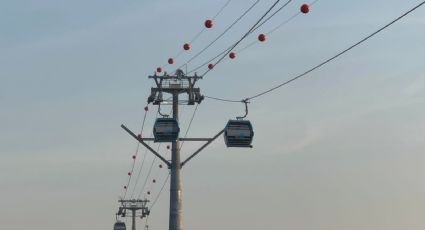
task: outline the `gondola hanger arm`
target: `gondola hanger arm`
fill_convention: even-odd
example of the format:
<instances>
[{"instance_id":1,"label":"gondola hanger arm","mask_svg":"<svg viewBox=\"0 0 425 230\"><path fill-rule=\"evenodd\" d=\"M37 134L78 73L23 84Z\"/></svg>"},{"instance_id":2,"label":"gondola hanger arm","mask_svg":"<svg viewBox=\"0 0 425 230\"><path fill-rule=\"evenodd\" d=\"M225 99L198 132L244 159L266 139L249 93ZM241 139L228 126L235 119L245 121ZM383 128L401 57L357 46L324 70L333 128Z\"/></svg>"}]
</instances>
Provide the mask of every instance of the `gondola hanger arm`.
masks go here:
<instances>
[{"instance_id":1,"label":"gondola hanger arm","mask_svg":"<svg viewBox=\"0 0 425 230\"><path fill-rule=\"evenodd\" d=\"M236 117L237 120L241 120L247 117L248 113L248 103L250 103L248 99L243 99L241 102L245 104L245 114L244 116L240 116Z\"/></svg>"},{"instance_id":2,"label":"gondola hanger arm","mask_svg":"<svg viewBox=\"0 0 425 230\"><path fill-rule=\"evenodd\" d=\"M161 111L160 106L161 108L161 103L159 103L158 106L158 114L165 118L169 117L169 115L167 114L162 114Z\"/></svg>"}]
</instances>

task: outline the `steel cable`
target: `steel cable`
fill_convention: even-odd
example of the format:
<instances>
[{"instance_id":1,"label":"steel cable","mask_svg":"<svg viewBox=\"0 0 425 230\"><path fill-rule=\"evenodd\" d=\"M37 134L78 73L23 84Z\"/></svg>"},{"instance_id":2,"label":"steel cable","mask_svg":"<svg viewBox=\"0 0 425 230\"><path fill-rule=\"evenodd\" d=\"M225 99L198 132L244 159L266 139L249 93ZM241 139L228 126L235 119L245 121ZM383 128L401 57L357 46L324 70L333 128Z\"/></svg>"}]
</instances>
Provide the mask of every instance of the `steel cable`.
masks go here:
<instances>
[{"instance_id":1,"label":"steel cable","mask_svg":"<svg viewBox=\"0 0 425 230\"><path fill-rule=\"evenodd\" d=\"M332 61L356 47L373 37L384 30L403 18L425 4L425 0L393 20L378 29L364 38L345 49L339 52L335 55L316 65L304 72L284 82L264 91L254 95L245 99L247 100L251 100L269 93L294 81L310 73ZM229 102L241 102L241 100L232 100L228 99L209 96L204 96L207 98L220 101Z\"/></svg>"}]
</instances>

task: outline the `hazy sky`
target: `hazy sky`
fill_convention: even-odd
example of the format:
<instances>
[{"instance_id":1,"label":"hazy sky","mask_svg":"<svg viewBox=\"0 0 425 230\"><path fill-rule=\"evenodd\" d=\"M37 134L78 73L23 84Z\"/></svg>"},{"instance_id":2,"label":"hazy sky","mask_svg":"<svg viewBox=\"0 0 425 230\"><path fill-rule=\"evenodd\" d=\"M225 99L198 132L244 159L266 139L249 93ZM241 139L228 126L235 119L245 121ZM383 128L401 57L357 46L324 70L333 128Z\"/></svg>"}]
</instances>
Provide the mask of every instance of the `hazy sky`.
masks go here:
<instances>
[{"instance_id":1,"label":"hazy sky","mask_svg":"<svg viewBox=\"0 0 425 230\"><path fill-rule=\"evenodd\" d=\"M425 27L425 8L422 7L388 29L345 55L292 84L252 101L248 117L254 125L255 135L252 149L226 148L221 137L183 169L184 229L211 229L372 230L425 229ZM0 5L0 183L0 229L17 230L25 229L40 230L112 229L118 196L122 194L137 143L119 127L124 124L135 131L140 129L147 97L152 83L147 76L178 52L183 44L199 32L205 19L212 17L227 0L204 1L126 0L72 0L1 0ZM267 37L267 41L253 46L241 53L232 61L226 59L197 84L205 95L237 99L248 97L301 73L364 37L420 2L416 0L333 1L319 0L308 15L300 15ZM206 99L199 108L188 136L208 138L223 128L228 119L243 114L243 104L226 104ZM193 50L176 59L177 64L181 64L202 48L252 4L255 0L233 0L216 20L214 28L203 33L192 46ZM200 64L239 38L274 1L262 0L241 22L210 49L189 65L190 69ZM168 229L168 194L167 185L149 217L150 229ZM258 33L267 32L296 13L303 1L294 0L291 4L245 41L241 47L256 39ZM157 161L147 185L154 199L167 174L167 170L157 168ZM182 106L181 111L181 128L185 131L194 107ZM144 134L150 136L156 107L150 106ZM182 154L185 158L200 145L185 143ZM137 195L147 172L142 170L141 181L136 188ZM137 169L146 150L140 148ZM147 154L145 169L151 164L153 157ZM165 155L167 151L163 144L159 151ZM154 177L159 183L149 183Z\"/></svg>"}]
</instances>

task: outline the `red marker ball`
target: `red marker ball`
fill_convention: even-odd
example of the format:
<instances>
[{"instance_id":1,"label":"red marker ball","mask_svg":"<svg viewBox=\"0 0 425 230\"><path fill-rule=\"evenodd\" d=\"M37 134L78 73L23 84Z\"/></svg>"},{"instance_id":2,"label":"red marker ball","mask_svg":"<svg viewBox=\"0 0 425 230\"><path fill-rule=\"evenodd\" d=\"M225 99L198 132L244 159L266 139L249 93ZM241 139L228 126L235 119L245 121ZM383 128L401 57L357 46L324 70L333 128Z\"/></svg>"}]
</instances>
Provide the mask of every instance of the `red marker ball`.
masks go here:
<instances>
[{"instance_id":1,"label":"red marker ball","mask_svg":"<svg viewBox=\"0 0 425 230\"><path fill-rule=\"evenodd\" d=\"M230 54L229 52L229 57L232 59L234 59L236 56L235 52L231 52Z\"/></svg>"},{"instance_id":2,"label":"red marker ball","mask_svg":"<svg viewBox=\"0 0 425 230\"><path fill-rule=\"evenodd\" d=\"M265 34L261 34L258 36L258 40L261 42L264 42L266 39L266 35Z\"/></svg>"},{"instance_id":3,"label":"red marker ball","mask_svg":"<svg viewBox=\"0 0 425 230\"><path fill-rule=\"evenodd\" d=\"M157 180L153 179L153 183L156 183L156 181Z\"/></svg>"},{"instance_id":4,"label":"red marker ball","mask_svg":"<svg viewBox=\"0 0 425 230\"><path fill-rule=\"evenodd\" d=\"M128 172L128 176L131 176L131 172Z\"/></svg>"},{"instance_id":5,"label":"red marker ball","mask_svg":"<svg viewBox=\"0 0 425 230\"><path fill-rule=\"evenodd\" d=\"M166 148L169 149L170 149L170 145L167 145Z\"/></svg>"},{"instance_id":6,"label":"red marker ball","mask_svg":"<svg viewBox=\"0 0 425 230\"><path fill-rule=\"evenodd\" d=\"M209 20L204 21L206 22L204 23L206 28L212 28L213 24L213 21L208 19Z\"/></svg>"},{"instance_id":7,"label":"red marker ball","mask_svg":"<svg viewBox=\"0 0 425 230\"><path fill-rule=\"evenodd\" d=\"M124 186L124 189L127 189L127 186Z\"/></svg>"},{"instance_id":8,"label":"red marker ball","mask_svg":"<svg viewBox=\"0 0 425 230\"><path fill-rule=\"evenodd\" d=\"M157 67L156 71L157 73L161 73L162 72L162 68L161 67Z\"/></svg>"},{"instance_id":9,"label":"red marker ball","mask_svg":"<svg viewBox=\"0 0 425 230\"><path fill-rule=\"evenodd\" d=\"M173 58L169 58L168 60L168 64L173 64L174 62Z\"/></svg>"},{"instance_id":10,"label":"red marker ball","mask_svg":"<svg viewBox=\"0 0 425 230\"><path fill-rule=\"evenodd\" d=\"M307 4L303 4L300 9L301 12L305 14L307 14L309 11L309 5Z\"/></svg>"},{"instance_id":11,"label":"red marker ball","mask_svg":"<svg viewBox=\"0 0 425 230\"><path fill-rule=\"evenodd\" d=\"M161 165L160 163L159 168L162 168L162 164Z\"/></svg>"},{"instance_id":12,"label":"red marker ball","mask_svg":"<svg viewBox=\"0 0 425 230\"><path fill-rule=\"evenodd\" d=\"M141 134L138 134L137 136L138 138L142 138Z\"/></svg>"},{"instance_id":13,"label":"red marker ball","mask_svg":"<svg viewBox=\"0 0 425 230\"><path fill-rule=\"evenodd\" d=\"M150 191L148 191L147 194L150 195Z\"/></svg>"},{"instance_id":14,"label":"red marker ball","mask_svg":"<svg viewBox=\"0 0 425 230\"><path fill-rule=\"evenodd\" d=\"M214 68L214 65L212 64L208 64L208 69L210 69L210 70Z\"/></svg>"},{"instance_id":15,"label":"red marker ball","mask_svg":"<svg viewBox=\"0 0 425 230\"><path fill-rule=\"evenodd\" d=\"M144 109L146 111L148 111L148 106L145 106Z\"/></svg>"},{"instance_id":16,"label":"red marker ball","mask_svg":"<svg viewBox=\"0 0 425 230\"><path fill-rule=\"evenodd\" d=\"M132 158L135 159L136 159L136 155L133 155Z\"/></svg>"},{"instance_id":17,"label":"red marker ball","mask_svg":"<svg viewBox=\"0 0 425 230\"><path fill-rule=\"evenodd\" d=\"M183 45L184 50L189 50L190 48L190 44L186 43Z\"/></svg>"}]
</instances>

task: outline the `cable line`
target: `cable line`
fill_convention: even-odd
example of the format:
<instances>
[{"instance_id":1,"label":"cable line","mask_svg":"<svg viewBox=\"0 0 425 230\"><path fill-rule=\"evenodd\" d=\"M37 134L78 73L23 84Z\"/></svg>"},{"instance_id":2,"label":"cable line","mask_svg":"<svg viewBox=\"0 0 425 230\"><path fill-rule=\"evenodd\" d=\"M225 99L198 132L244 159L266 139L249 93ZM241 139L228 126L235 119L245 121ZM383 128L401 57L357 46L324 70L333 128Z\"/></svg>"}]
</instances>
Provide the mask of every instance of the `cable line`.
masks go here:
<instances>
[{"instance_id":1,"label":"cable line","mask_svg":"<svg viewBox=\"0 0 425 230\"><path fill-rule=\"evenodd\" d=\"M148 180L151 174L153 167L154 164L156 159L158 158L155 156L152 161L152 162L148 171L148 173L145 179L142 187L139 193L138 198L139 199L140 199L144 191ZM163 143L159 143L159 144L156 151L158 152L162 144ZM168 114L170 115L172 112L171 110Z\"/></svg>"},{"instance_id":2,"label":"cable line","mask_svg":"<svg viewBox=\"0 0 425 230\"><path fill-rule=\"evenodd\" d=\"M193 112L188 126L185 132L184 138L186 138L189 131L193 122L195 116L198 109L199 104L198 103L195 107ZM150 175L151 175L151 171L153 167L155 161L153 161L150 168L148 175L144 183L143 188L139 196L139 198L141 197L142 193L145 189L144 189L146 184L148 180ZM157 179L160 172L160 170L157 170L157 173L155 173L153 179ZM181 146L180 144L179 150L181 150L185 142L186 141L182 141ZM148 191L152 191L153 190L152 186Z\"/></svg>"},{"instance_id":3,"label":"cable line","mask_svg":"<svg viewBox=\"0 0 425 230\"><path fill-rule=\"evenodd\" d=\"M219 57L222 56L213 66L215 66L223 60L230 52L232 50L243 40L249 35L259 28L260 27L274 16L288 5L292 0L289 0L271 15L263 21L264 17L266 17L270 12L280 1L281 0L277 0L255 24L248 31L245 35L226 49L214 57L210 59L209 60L188 72L188 74L192 73L203 67L209 63L210 63ZM201 76L205 76L211 69L209 69Z\"/></svg>"},{"instance_id":4,"label":"cable line","mask_svg":"<svg viewBox=\"0 0 425 230\"><path fill-rule=\"evenodd\" d=\"M165 186L169 179L170 175L170 173L168 173L166 178L158 194L155 198L153 202L152 203L151 208L150 206L149 210L153 210L152 209L156 203L162 193L163 190Z\"/></svg>"},{"instance_id":5,"label":"cable line","mask_svg":"<svg viewBox=\"0 0 425 230\"><path fill-rule=\"evenodd\" d=\"M224 50L220 53L218 54L214 57L205 62L188 72L186 73L189 74L190 74L198 70L203 67L205 67L205 66L213 61L228 51L231 50L232 46L229 46L228 48Z\"/></svg>"},{"instance_id":6,"label":"cable line","mask_svg":"<svg viewBox=\"0 0 425 230\"><path fill-rule=\"evenodd\" d=\"M228 0L221 8L212 19L212 20L216 19L216 18L228 5L232 0ZM195 37L190 41L190 45L191 44L196 41L199 37L206 29L205 26L200 32L199 31L197 35L195 35Z\"/></svg>"},{"instance_id":7,"label":"cable line","mask_svg":"<svg viewBox=\"0 0 425 230\"><path fill-rule=\"evenodd\" d=\"M138 197L138 199L140 199L144 191L145 187L153 168L153 166L157 157L155 156L152 161L152 162L148 171L148 173L144 181L144 183ZM156 151L158 152L160 148L161 144L161 142L158 146Z\"/></svg>"},{"instance_id":8,"label":"cable line","mask_svg":"<svg viewBox=\"0 0 425 230\"><path fill-rule=\"evenodd\" d=\"M145 154L144 154L142 162L140 168L139 166L139 171L137 177L135 181L135 185L134 185L131 197L132 198L134 197L134 193L137 187L137 185L139 181L144 164L145 160L146 160L146 156L148 153L148 149L145 149ZM158 118L159 113L157 110L156 118ZM151 139L153 135L153 134L151 132L150 137ZM138 145L140 144L138 141ZM149 142L150 141L146 142L149 143Z\"/></svg>"},{"instance_id":9,"label":"cable line","mask_svg":"<svg viewBox=\"0 0 425 230\"><path fill-rule=\"evenodd\" d=\"M136 160L138 153L140 145L140 143L137 143L137 145L135 153L133 156L133 160L131 168L126 186L124 188L124 194L123 198L124 200L127 195L127 194L131 180L133 173L135 165ZM145 111L142 123L142 125L140 133L142 133L144 128L145 123L148 110L148 106L146 106L144 110Z\"/></svg>"},{"instance_id":10,"label":"cable line","mask_svg":"<svg viewBox=\"0 0 425 230\"><path fill-rule=\"evenodd\" d=\"M219 16L222 12L229 4L232 0L228 0L220 9L214 16L212 19L214 20L215 18ZM190 44L194 43L203 33L206 29L205 27L197 33L190 41ZM183 52L183 50L180 50L174 57L174 58L178 58ZM160 67L162 68L162 69L169 65L168 63ZM180 68L185 65L182 65L182 66L178 68Z\"/></svg>"},{"instance_id":11,"label":"cable line","mask_svg":"<svg viewBox=\"0 0 425 230\"><path fill-rule=\"evenodd\" d=\"M188 126L185 132L184 138L186 138L188 133L190 129L197 111L199 104L197 104L193 112ZM147 177L144 183L143 189L142 190L140 194L139 193L139 198L140 198L142 194L145 189L144 189L147 182L151 174L150 170L151 171L155 161L153 161L151 165L151 167ZM155 179L158 178L160 172L159 168L156 173L154 175L153 180L157 180ZM185 142L186 141L182 141L181 146L180 144L179 150L181 150ZM153 186L151 187L146 190L151 191L153 190ZM151 181L151 182L156 183L156 182Z\"/></svg>"},{"instance_id":12,"label":"cable line","mask_svg":"<svg viewBox=\"0 0 425 230\"><path fill-rule=\"evenodd\" d=\"M413 8L403 14L382 27L376 31L367 36L344 50L338 53L332 57L319 64L299 75L289 80L278 85L267 90L250 97L246 98L249 100L256 98L275 90L300 78L319 68L335 59L361 44L374 36L384 30L390 26L415 10L424 4L425 4L425 1L424 1Z\"/></svg>"},{"instance_id":13,"label":"cable line","mask_svg":"<svg viewBox=\"0 0 425 230\"><path fill-rule=\"evenodd\" d=\"M134 193L137 187L137 185L139 181L140 176L143 168L146 157L148 151L146 148L141 165L139 168L139 171L135 181L135 184L132 191L131 198L135 197L134 196ZM152 133L151 136L149 137L152 137Z\"/></svg>"},{"instance_id":14,"label":"cable line","mask_svg":"<svg viewBox=\"0 0 425 230\"><path fill-rule=\"evenodd\" d=\"M278 9L274 12L262 22L254 28L253 29L251 32L255 31L256 30L263 25L273 17L279 12L287 6L292 0L290 0L288 1Z\"/></svg>"},{"instance_id":15,"label":"cable line","mask_svg":"<svg viewBox=\"0 0 425 230\"><path fill-rule=\"evenodd\" d=\"M193 69L186 74L190 74L202 68L227 52L230 52L234 47L235 42L227 48L212 58ZM288 5L292 0L290 0L287 2L277 10L270 16L257 26L250 31L248 35L252 33L259 28L265 23L271 19L274 16ZM252 46L252 45L257 42L251 42L253 43L248 46ZM246 47L241 50L243 50L249 47ZM299 14L298 12L297 16ZM224 55L225 56L228 54ZM319 0L315 0L317 1Z\"/></svg>"},{"instance_id":16,"label":"cable line","mask_svg":"<svg viewBox=\"0 0 425 230\"><path fill-rule=\"evenodd\" d=\"M205 98L207 98L219 101L228 102L236 103L243 102L243 100L236 100L226 99L215 97L204 95Z\"/></svg>"},{"instance_id":17,"label":"cable line","mask_svg":"<svg viewBox=\"0 0 425 230\"><path fill-rule=\"evenodd\" d=\"M139 181L144 164L146 158L147 152L148 154L148 149L145 149L145 153L140 167L139 170L138 175L136 179L135 185L134 185L131 197L133 198L135 190ZM157 111L155 119L157 119L159 115L159 111ZM150 135L150 138L152 138L153 134L152 132ZM140 144L138 141L138 145ZM149 143L149 141L146 142Z\"/></svg>"},{"instance_id":18,"label":"cable line","mask_svg":"<svg viewBox=\"0 0 425 230\"><path fill-rule=\"evenodd\" d=\"M214 63L214 67L215 66L221 62L230 52L232 50L243 40L250 34L253 30L267 15L280 1L281 0L277 0L255 24L249 29L247 33L243 36L233 45L232 45L231 49L226 52L219 60ZM205 76L211 69L209 69L201 76ZM287 1L290 2L291 0Z\"/></svg>"},{"instance_id":19,"label":"cable line","mask_svg":"<svg viewBox=\"0 0 425 230\"><path fill-rule=\"evenodd\" d=\"M179 69L188 64L198 57L200 55L206 50L210 47L218 40L222 37L247 14L261 1L259 0L258 0L252 4L244 13L240 16L229 26L218 36L213 40L205 47L186 62L182 65L177 68ZM204 29L205 31L205 28Z\"/></svg>"},{"instance_id":20,"label":"cable line","mask_svg":"<svg viewBox=\"0 0 425 230\"><path fill-rule=\"evenodd\" d=\"M265 35L269 35L271 34L294 19L302 13L300 11L296 11L298 12L296 13L272 29L268 32L265 33ZM236 52L239 53L240 53L249 48L255 44L258 43L258 40L256 40L241 48L241 49ZM320 0L316 0L311 3L308 5L312 6L318 2Z\"/></svg>"},{"instance_id":21,"label":"cable line","mask_svg":"<svg viewBox=\"0 0 425 230\"><path fill-rule=\"evenodd\" d=\"M213 19L212 17L213 20L217 18L228 5L232 0L228 0L216 14L217 15L214 15Z\"/></svg>"},{"instance_id":22,"label":"cable line","mask_svg":"<svg viewBox=\"0 0 425 230\"><path fill-rule=\"evenodd\" d=\"M185 138L186 138L188 133L190 129L195 116L198 108L199 104L196 104L195 108L192 114L188 127L186 130L184 137ZM186 141L182 141L182 142L180 146L179 150L181 150L185 142Z\"/></svg>"},{"instance_id":23,"label":"cable line","mask_svg":"<svg viewBox=\"0 0 425 230\"><path fill-rule=\"evenodd\" d=\"M246 100L251 100L269 93L296 80L308 74L330 62L356 47L368 40L392 25L425 4L425 0L414 7L380 28L374 32L359 41L347 48L341 51L335 55L329 58L315 66L304 72L282 83L262 92L250 97L247 97ZM239 102L242 100L236 101L238 100L232 100L220 98L209 96L204 96L207 98L227 102Z\"/></svg>"}]
</instances>

